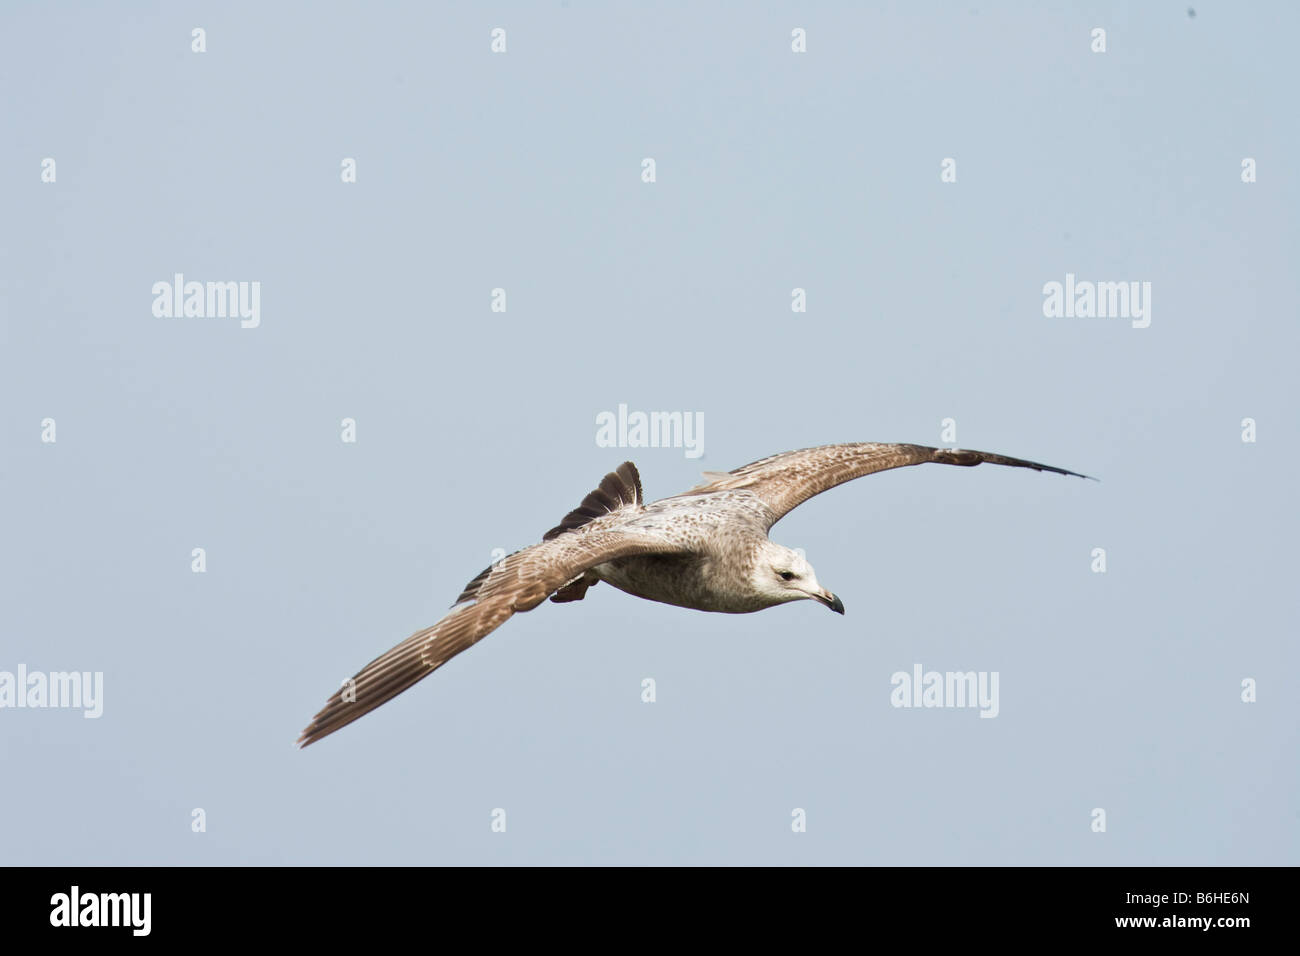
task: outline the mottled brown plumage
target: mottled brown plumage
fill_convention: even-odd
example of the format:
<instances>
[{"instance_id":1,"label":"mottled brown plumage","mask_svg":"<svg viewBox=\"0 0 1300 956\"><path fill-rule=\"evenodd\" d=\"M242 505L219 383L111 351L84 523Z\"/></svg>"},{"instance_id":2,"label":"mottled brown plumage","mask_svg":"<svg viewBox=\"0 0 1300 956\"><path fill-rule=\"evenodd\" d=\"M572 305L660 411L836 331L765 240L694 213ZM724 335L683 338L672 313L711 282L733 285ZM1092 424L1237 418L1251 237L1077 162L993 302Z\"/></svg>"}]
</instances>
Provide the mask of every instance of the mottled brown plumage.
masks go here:
<instances>
[{"instance_id":1,"label":"mottled brown plumage","mask_svg":"<svg viewBox=\"0 0 1300 956\"><path fill-rule=\"evenodd\" d=\"M500 626L515 613L531 610L549 596L558 603L580 601L588 588L601 580L638 597L688 608L727 613L746 613L794 600L814 599L843 614L841 599L820 586L804 557L767 539L770 527L798 504L845 481L884 470L930 462L963 466L991 463L1083 477L1071 471L996 454L904 444L856 443L802 449L762 459L728 473L709 473L706 483L680 495L645 505L638 472L631 462L622 464L537 544L517 552L481 572L465 587L449 614L432 626L415 633L367 665L329 700L298 739L301 746L313 743L385 703Z\"/></svg>"}]
</instances>

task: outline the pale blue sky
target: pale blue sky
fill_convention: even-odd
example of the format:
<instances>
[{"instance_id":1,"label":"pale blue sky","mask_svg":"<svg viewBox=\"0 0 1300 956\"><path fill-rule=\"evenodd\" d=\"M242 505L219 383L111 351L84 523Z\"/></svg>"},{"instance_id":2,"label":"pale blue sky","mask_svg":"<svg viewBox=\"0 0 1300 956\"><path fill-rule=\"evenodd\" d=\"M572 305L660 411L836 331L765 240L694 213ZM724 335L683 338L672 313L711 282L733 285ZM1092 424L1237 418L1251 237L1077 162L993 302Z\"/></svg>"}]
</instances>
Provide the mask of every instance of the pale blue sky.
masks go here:
<instances>
[{"instance_id":1,"label":"pale blue sky","mask_svg":"<svg viewBox=\"0 0 1300 956\"><path fill-rule=\"evenodd\" d=\"M104 714L0 709L2 861L15 864L862 863L1295 864L1299 859L1295 632L1297 257L1296 7L1292 4L1076 4L559 4L6 4L0 15L0 480L7 505L0 554L0 669L104 671ZM812 500L774 528L846 602L844 618L808 602L743 616L708 615L639 601L602 584L580 604L543 604L359 723L300 753L292 742L341 679L441 613L493 552L533 543L624 457L635 460L652 499L685 490L703 469L724 470L785 449L855 439L937 444L948 416L962 444L1096 474L1101 484L1005 469L914 468L867 478ZM153 317L151 286L178 271L194 279L261 282L261 324ZM924 668L999 672L1000 715L890 707L891 674ZM1070 272L1085 279L1152 283L1152 323L1043 317L1041 286ZM596 447L595 417L618 407L703 413L706 454ZM491 28L507 29L508 53L489 52ZM358 183L340 183L342 158L357 158ZM791 288L807 288L808 313L791 313ZM808 30L808 53L790 52L791 28ZM508 290L506 314L488 311L493 287ZM1107 53L1089 51L1091 28L1107 29ZM357 419L357 444L339 441L342 418ZM1241 183L1242 157L1258 161L1258 183ZM207 53L190 52L192 27L207 29ZM1240 702L1242 679L1258 680L1258 703ZM190 572L192 548L206 548L208 572ZM1107 549L1107 574L1090 572L1093 548ZM939 182L943 158L956 158L957 183ZM640 182L642 158L656 158L657 183ZM642 678L657 680L657 703L640 702ZM1090 831L1092 808L1107 809L1107 833ZM508 811L507 833L489 831L494 807ZM1258 442L1241 442L1242 418L1258 421ZM40 182L42 158L57 160L57 182ZM57 444L40 442L44 418L57 420ZM794 807L807 810L807 833L790 832Z\"/></svg>"}]
</instances>

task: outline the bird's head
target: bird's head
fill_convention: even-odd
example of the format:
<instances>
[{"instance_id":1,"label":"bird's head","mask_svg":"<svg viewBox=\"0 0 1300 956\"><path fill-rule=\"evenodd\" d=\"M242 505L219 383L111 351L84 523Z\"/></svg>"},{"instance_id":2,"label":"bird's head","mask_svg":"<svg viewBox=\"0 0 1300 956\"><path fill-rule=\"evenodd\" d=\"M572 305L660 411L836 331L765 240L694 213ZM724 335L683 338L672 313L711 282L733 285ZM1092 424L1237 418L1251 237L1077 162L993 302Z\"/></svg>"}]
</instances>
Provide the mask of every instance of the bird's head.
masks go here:
<instances>
[{"instance_id":1,"label":"bird's head","mask_svg":"<svg viewBox=\"0 0 1300 956\"><path fill-rule=\"evenodd\" d=\"M759 592L772 600L773 604L806 599L816 600L839 614L844 614L844 605L837 596L819 584L814 570L801 553L767 540L761 550L754 572L754 584Z\"/></svg>"}]
</instances>

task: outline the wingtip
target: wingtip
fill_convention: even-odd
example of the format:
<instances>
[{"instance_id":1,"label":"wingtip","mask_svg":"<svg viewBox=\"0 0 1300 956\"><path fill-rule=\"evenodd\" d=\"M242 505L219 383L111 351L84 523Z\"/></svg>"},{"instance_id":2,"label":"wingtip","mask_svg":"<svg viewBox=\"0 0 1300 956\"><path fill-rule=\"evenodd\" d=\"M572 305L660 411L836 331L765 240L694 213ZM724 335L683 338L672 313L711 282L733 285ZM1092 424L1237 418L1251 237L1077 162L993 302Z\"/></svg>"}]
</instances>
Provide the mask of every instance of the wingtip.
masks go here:
<instances>
[{"instance_id":1,"label":"wingtip","mask_svg":"<svg viewBox=\"0 0 1300 956\"><path fill-rule=\"evenodd\" d=\"M1098 482L1101 480L1093 476L1064 469L1055 469L1058 473L1069 476L1077 477Z\"/></svg>"}]
</instances>

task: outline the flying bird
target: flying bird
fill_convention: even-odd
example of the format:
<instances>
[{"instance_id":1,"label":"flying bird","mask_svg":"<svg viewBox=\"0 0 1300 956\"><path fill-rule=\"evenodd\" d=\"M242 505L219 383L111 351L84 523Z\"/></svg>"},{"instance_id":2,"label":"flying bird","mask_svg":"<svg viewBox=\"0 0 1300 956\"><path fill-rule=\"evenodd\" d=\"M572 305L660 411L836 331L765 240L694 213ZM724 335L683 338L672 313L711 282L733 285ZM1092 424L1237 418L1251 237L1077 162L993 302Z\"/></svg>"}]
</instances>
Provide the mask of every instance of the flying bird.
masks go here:
<instances>
[{"instance_id":1,"label":"flying bird","mask_svg":"<svg viewBox=\"0 0 1300 956\"><path fill-rule=\"evenodd\" d=\"M931 462L962 466L990 463L1087 478L1076 472L997 454L905 444L853 443L822 446L777 454L726 473L706 472L704 483L682 494L646 504L636 465L625 461L538 543L516 552L485 569L467 584L447 615L432 626L418 631L373 661L335 692L301 735L297 744L305 747L342 728L395 697L502 625L513 614L533 609L548 597L557 604L582 600L588 588L602 581L639 598L702 611L746 614L791 601L814 600L843 615L842 599L819 584L813 569L800 553L768 540L769 529L788 512L815 495L853 479L885 470Z\"/></svg>"}]
</instances>

